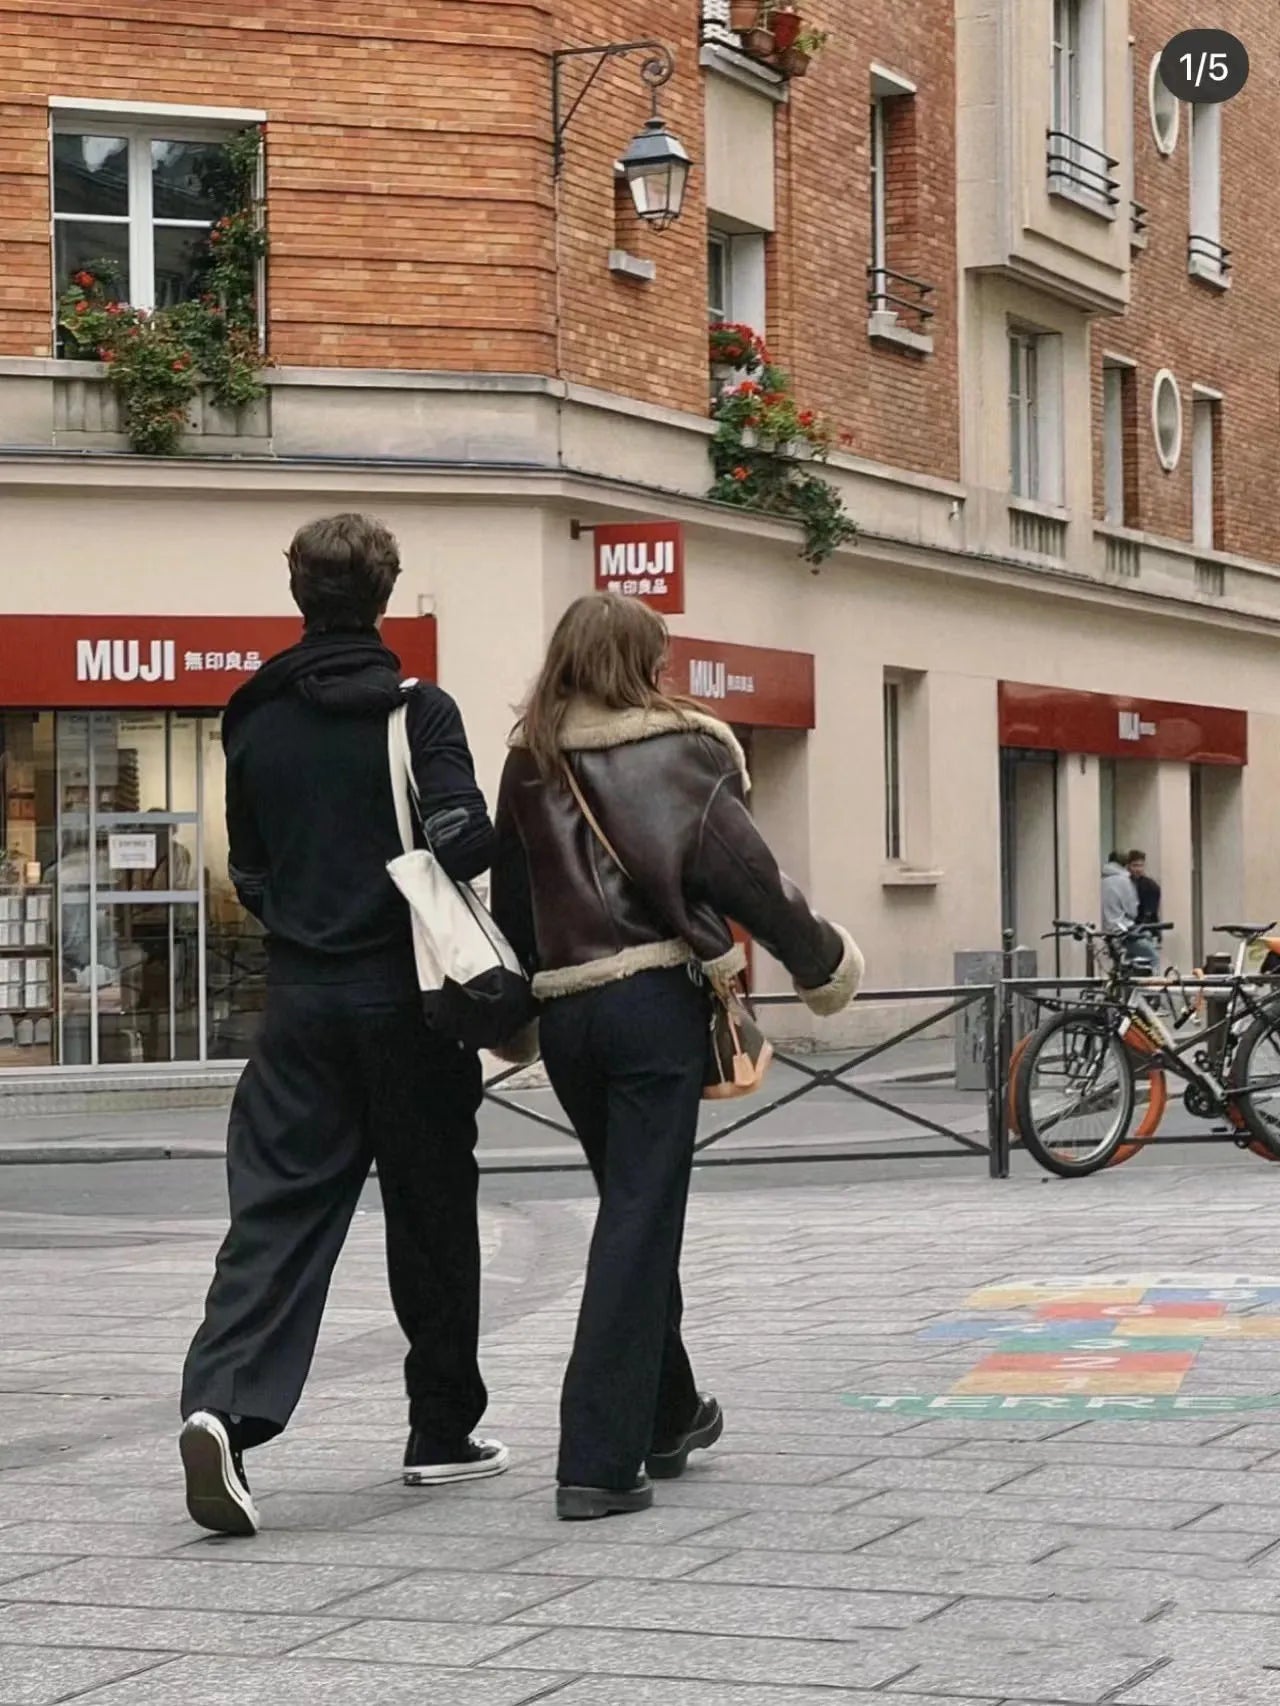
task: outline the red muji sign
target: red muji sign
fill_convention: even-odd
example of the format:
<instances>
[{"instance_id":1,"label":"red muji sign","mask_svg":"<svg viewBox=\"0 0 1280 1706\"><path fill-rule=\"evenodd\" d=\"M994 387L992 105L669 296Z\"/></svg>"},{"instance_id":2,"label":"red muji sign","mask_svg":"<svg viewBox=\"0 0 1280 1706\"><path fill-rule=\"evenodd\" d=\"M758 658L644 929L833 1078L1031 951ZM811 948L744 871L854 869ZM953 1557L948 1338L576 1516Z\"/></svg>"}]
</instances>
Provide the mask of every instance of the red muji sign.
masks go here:
<instances>
[{"instance_id":1,"label":"red muji sign","mask_svg":"<svg viewBox=\"0 0 1280 1706\"><path fill-rule=\"evenodd\" d=\"M684 613L684 542L682 525L676 522L654 521L638 523L597 525L594 529L595 589L637 598L663 614L676 615Z\"/></svg>"},{"instance_id":2,"label":"red muji sign","mask_svg":"<svg viewBox=\"0 0 1280 1706\"><path fill-rule=\"evenodd\" d=\"M814 729L816 720L814 658L811 654L672 635L670 640L668 682L673 691L699 699L724 721L750 727L802 730Z\"/></svg>"},{"instance_id":3,"label":"red muji sign","mask_svg":"<svg viewBox=\"0 0 1280 1706\"><path fill-rule=\"evenodd\" d=\"M285 616L137 616L0 615L0 699L8 709L154 707L172 709L218 709L272 655L294 644L301 636L301 618ZM437 650L436 622L433 617L387 618L381 631L385 644L400 657L404 676L435 680Z\"/></svg>"}]
</instances>

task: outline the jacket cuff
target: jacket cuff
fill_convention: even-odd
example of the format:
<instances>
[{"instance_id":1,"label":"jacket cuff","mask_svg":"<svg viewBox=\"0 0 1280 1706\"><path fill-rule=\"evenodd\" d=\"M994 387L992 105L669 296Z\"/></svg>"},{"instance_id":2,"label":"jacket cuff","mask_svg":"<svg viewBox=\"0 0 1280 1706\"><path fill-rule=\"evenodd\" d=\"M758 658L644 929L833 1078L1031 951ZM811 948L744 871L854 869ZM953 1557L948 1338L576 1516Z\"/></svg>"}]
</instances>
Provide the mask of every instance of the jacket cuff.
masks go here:
<instances>
[{"instance_id":1,"label":"jacket cuff","mask_svg":"<svg viewBox=\"0 0 1280 1706\"><path fill-rule=\"evenodd\" d=\"M842 956L832 975L824 984L808 989L795 984L796 993L811 1012L819 1016L832 1016L844 1010L853 1000L861 985L865 970L864 956L849 932L839 925L833 925L841 940L843 947Z\"/></svg>"},{"instance_id":2,"label":"jacket cuff","mask_svg":"<svg viewBox=\"0 0 1280 1706\"><path fill-rule=\"evenodd\" d=\"M539 1057L539 1020L535 1018L500 1045L492 1047L487 1051L508 1066L522 1067L532 1065Z\"/></svg>"},{"instance_id":3,"label":"jacket cuff","mask_svg":"<svg viewBox=\"0 0 1280 1706\"><path fill-rule=\"evenodd\" d=\"M725 953L712 960L702 962L702 972L712 986L732 979L745 973L747 963L745 950L741 943L735 941L731 948Z\"/></svg>"}]
</instances>

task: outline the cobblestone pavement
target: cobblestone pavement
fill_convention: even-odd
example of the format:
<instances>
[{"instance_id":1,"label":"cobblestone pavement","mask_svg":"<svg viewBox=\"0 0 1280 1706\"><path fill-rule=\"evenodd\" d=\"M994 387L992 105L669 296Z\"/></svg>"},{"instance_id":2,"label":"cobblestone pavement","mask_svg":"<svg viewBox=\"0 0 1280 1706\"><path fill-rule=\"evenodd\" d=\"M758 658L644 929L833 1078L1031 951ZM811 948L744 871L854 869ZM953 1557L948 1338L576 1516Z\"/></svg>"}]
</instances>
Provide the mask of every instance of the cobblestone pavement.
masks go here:
<instances>
[{"instance_id":1,"label":"cobblestone pavement","mask_svg":"<svg viewBox=\"0 0 1280 1706\"><path fill-rule=\"evenodd\" d=\"M991 1418L956 1408L939 1420L851 1406L844 1395L948 1393L986 1350L943 1334L982 1285L1074 1274L1268 1274L1280 1171L1243 1155L1234 1167L1132 1166L1069 1186L1028 1175L997 1186L980 1176L871 1183L697 1194L686 1259L691 1340L703 1380L726 1404L726 1438L643 1516L587 1525L557 1525L550 1509L558 1379L569 1337L591 1205L577 1200L518 1203L486 1214L488 1426L513 1444L515 1467L505 1478L443 1493L402 1488L395 1473L403 1437L396 1334L384 1293L379 1216L362 1213L341 1266L313 1382L291 1433L250 1460L265 1531L253 1542L200 1538L182 1514L172 1416L178 1363L196 1315L219 1230L215 1223L0 1213L0 1706L214 1706L431 1702L433 1706L833 1706L837 1702L1159 1705L1280 1702L1280 1412L1259 1408L1156 1421L1018 1408ZM1280 1394L1280 1338L1207 1338L1180 1390L1239 1401Z\"/></svg>"}]
</instances>

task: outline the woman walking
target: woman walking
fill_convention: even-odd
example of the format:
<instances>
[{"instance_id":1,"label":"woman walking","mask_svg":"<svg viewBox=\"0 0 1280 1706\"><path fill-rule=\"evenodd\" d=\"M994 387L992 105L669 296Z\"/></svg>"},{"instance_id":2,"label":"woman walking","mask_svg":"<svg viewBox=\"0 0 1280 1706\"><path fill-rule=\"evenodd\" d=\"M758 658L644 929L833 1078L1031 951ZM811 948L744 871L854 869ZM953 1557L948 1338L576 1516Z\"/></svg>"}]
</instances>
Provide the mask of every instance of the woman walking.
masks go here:
<instances>
[{"instance_id":1,"label":"woman walking","mask_svg":"<svg viewBox=\"0 0 1280 1706\"><path fill-rule=\"evenodd\" d=\"M638 601L597 594L578 599L562 617L512 740L499 798L491 895L495 918L532 974L540 1008L540 1044L551 1083L583 1147L601 1196L575 1341L562 1392L557 1511L563 1519L585 1519L646 1509L653 1501L650 1479L682 1474L690 1451L713 1444L724 1426L718 1404L698 1391L681 1336L680 1251L709 1036L709 980L731 976L745 966L726 919L735 920L784 965L813 1012L833 1014L853 1000L863 959L848 933L816 916L778 867L747 811L744 756L731 731L692 702L662 690L668 635L661 619Z\"/></svg>"}]
</instances>

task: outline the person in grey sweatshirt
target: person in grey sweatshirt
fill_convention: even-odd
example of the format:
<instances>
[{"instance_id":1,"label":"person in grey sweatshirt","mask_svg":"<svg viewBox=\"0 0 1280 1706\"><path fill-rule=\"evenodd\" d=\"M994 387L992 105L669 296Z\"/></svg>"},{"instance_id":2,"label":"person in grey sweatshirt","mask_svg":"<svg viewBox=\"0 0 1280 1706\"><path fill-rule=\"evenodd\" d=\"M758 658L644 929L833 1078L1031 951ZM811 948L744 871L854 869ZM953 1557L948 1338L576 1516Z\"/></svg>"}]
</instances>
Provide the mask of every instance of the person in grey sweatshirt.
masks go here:
<instances>
[{"instance_id":1,"label":"person in grey sweatshirt","mask_svg":"<svg viewBox=\"0 0 1280 1706\"><path fill-rule=\"evenodd\" d=\"M1137 925L1140 907L1138 888L1125 863L1125 855L1113 851L1102 868L1101 889L1101 927L1108 934L1117 934L1132 931ZM1125 945L1125 954L1129 960L1139 964L1150 975L1159 969L1159 947L1150 937L1131 936Z\"/></svg>"}]
</instances>

